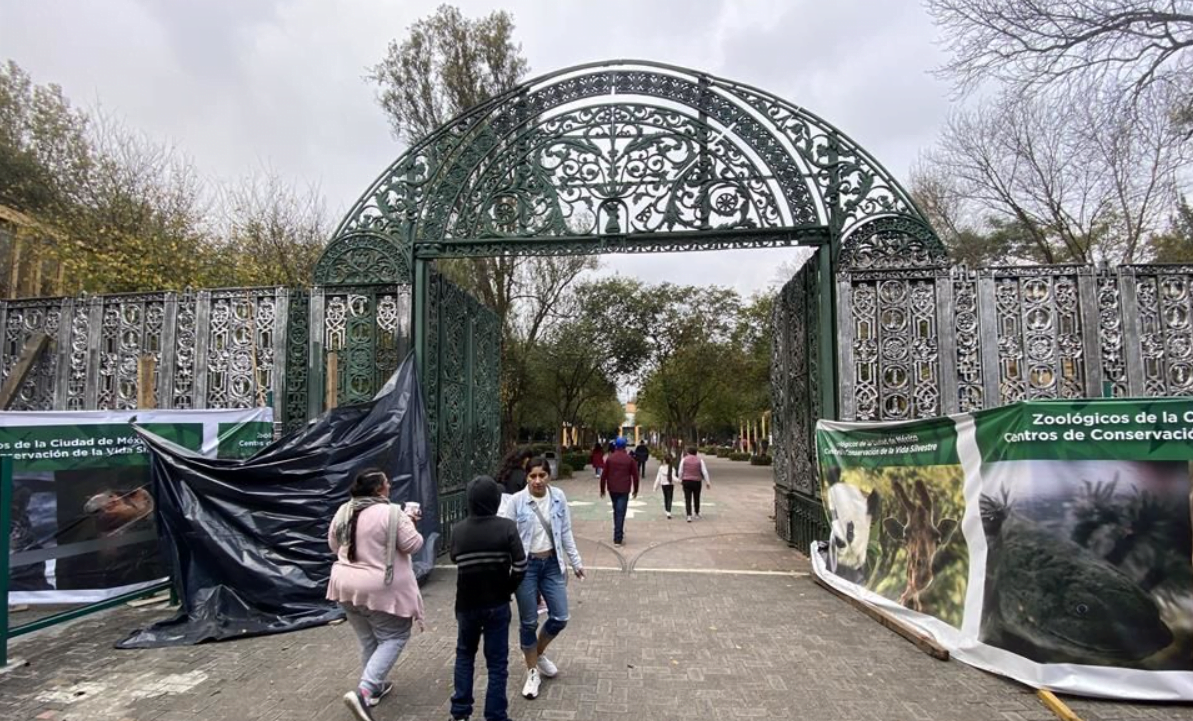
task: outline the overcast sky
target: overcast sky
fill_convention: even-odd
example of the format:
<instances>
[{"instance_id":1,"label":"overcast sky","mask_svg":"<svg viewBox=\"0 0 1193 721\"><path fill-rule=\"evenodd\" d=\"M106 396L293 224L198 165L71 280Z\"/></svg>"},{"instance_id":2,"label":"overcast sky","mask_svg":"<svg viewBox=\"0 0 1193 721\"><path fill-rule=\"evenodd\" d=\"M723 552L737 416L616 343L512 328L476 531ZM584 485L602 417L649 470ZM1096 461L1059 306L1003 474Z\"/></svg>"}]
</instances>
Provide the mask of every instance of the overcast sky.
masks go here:
<instances>
[{"instance_id":1,"label":"overcast sky","mask_svg":"<svg viewBox=\"0 0 1193 721\"><path fill-rule=\"evenodd\" d=\"M97 104L153 136L177 143L212 177L235 179L267 163L298 184L318 183L337 218L401 152L363 76L414 20L433 12L438 3L419 0L0 0L0 59L14 59L40 83L57 82L78 105ZM949 86L928 73L943 60L935 29L918 0L740 0L613 0L562 2L504 0L500 2L458 2L465 15L476 16L501 7L514 13L518 36L534 75L585 62L618 58L645 59L687 66L758 86L819 114L858 141L903 182L918 153L932 144L950 106ZM719 283L749 294L776 279L776 267L796 251L779 250L605 257L605 270L651 279Z\"/></svg>"}]
</instances>

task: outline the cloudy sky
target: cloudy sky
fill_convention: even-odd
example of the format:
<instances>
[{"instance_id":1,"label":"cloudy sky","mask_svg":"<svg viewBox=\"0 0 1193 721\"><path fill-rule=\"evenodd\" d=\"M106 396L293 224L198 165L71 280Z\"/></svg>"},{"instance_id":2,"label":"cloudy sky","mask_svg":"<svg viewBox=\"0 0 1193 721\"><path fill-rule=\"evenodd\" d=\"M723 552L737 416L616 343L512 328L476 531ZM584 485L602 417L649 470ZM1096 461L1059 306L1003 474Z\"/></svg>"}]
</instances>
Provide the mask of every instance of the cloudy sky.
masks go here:
<instances>
[{"instance_id":1,"label":"cloudy sky","mask_svg":"<svg viewBox=\"0 0 1193 721\"><path fill-rule=\"evenodd\" d=\"M268 164L299 184L318 183L337 216L351 205L373 178L401 153L363 75L414 20L433 12L439 0L0 0L0 59L14 59L42 83L58 83L77 104L102 106L153 136L179 144L210 176L231 179ZM461 2L457 5L470 17L501 8L511 11L533 75L580 63L617 58L645 59L687 66L760 87L819 114L856 139L903 181L919 152L932 144L950 106L949 86L928 73L943 61L935 30L918 0L740 0L646 0ZM798 251L777 250L606 257L604 270L653 279L692 279L730 285L748 293L775 281L777 266Z\"/></svg>"}]
</instances>

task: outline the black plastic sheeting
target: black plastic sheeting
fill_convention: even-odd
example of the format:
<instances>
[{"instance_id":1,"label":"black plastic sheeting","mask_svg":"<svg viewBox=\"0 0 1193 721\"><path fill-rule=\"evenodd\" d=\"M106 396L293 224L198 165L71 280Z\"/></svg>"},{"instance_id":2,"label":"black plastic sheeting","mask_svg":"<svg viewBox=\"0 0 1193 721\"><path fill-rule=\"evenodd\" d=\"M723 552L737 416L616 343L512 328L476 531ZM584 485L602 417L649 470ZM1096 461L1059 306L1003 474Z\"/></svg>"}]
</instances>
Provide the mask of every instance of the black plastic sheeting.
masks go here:
<instances>
[{"instance_id":1,"label":"black plastic sheeting","mask_svg":"<svg viewBox=\"0 0 1193 721\"><path fill-rule=\"evenodd\" d=\"M431 572L439 526L437 494L431 468L424 406L412 355L408 357L379 397L368 403L336 408L246 460L207 459L138 428L151 452L151 466L159 534L181 604L179 616L136 632L116 646L120 648L146 648L181 645L289 631L323 624L344 616L337 605L324 599L334 557L327 545L327 531L336 510L347 499L352 480L359 471L375 465L390 475L393 502L421 502L424 515L418 526L427 541L413 563L420 582Z\"/></svg>"}]
</instances>

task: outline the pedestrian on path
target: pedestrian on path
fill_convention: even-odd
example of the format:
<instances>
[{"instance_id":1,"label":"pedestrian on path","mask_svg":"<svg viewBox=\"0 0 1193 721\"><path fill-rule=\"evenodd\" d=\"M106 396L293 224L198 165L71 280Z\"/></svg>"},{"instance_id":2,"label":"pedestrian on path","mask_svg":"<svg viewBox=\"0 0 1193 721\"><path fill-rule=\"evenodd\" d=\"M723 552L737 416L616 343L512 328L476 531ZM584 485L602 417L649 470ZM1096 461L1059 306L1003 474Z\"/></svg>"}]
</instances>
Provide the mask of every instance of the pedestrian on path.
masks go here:
<instances>
[{"instance_id":1,"label":"pedestrian on path","mask_svg":"<svg viewBox=\"0 0 1193 721\"><path fill-rule=\"evenodd\" d=\"M386 678L408 641L414 621L423 622L423 601L412 569L411 556L422 548L424 540L414 525L422 517L419 510L404 511L389 501L390 483L383 471L372 469L358 474L350 490L350 500L337 510L328 532L328 545L337 556L332 568L326 598L340 603L361 645L363 670L357 689L344 694L344 702L360 721L372 721L371 709L394 687Z\"/></svg>"},{"instance_id":2,"label":"pedestrian on path","mask_svg":"<svg viewBox=\"0 0 1193 721\"><path fill-rule=\"evenodd\" d=\"M526 484L526 467L533 455L529 448L513 448L505 457L495 479L503 488L505 493L513 495L523 489Z\"/></svg>"},{"instance_id":3,"label":"pedestrian on path","mask_svg":"<svg viewBox=\"0 0 1193 721\"><path fill-rule=\"evenodd\" d=\"M650 455L650 451L644 439L637 446L634 451L634 457L638 464L638 472L640 477L645 477L646 465Z\"/></svg>"},{"instance_id":4,"label":"pedestrian on path","mask_svg":"<svg viewBox=\"0 0 1193 721\"><path fill-rule=\"evenodd\" d=\"M626 453L626 438L620 437L615 440L615 450L606 460L605 467L600 480L600 497L604 499L607 489L612 503L614 518L613 541L615 546L620 547L624 542L624 523L630 497L637 498L640 478L636 461Z\"/></svg>"},{"instance_id":5,"label":"pedestrian on path","mask_svg":"<svg viewBox=\"0 0 1193 721\"><path fill-rule=\"evenodd\" d=\"M674 464L674 457L668 452L664 457L662 462L656 474L654 485L652 490L656 490L661 487L663 492L664 506L667 519L673 518L671 513L675 480L677 480L677 474Z\"/></svg>"},{"instance_id":6,"label":"pedestrian on path","mask_svg":"<svg viewBox=\"0 0 1193 721\"><path fill-rule=\"evenodd\" d=\"M687 452L680 464L679 470L684 496L687 522L692 522L694 518L700 521L700 504L702 485L706 488L711 488L711 483L707 467L703 459L697 456L697 448L689 445ZM693 517L693 505L695 514Z\"/></svg>"},{"instance_id":7,"label":"pedestrian on path","mask_svg":"<svg viewBox=\"0 0 1193 721\"><path fill-rule=\"evenodd\" d=\"M577 579L586 578L582 560L574 541L570 512L564 492L550 485L550 470L546 459L536 457L529 462L526 488L513 496L503 510L505 517L515 521L527 559L526 574L515 593L520 619L519 638L526 664L527 674L522 693L526 699L538 697L542 677L553 678L558 674L558 667L543 654L550 644L566 626L569 618L566 584L566 563L570 562ZM539 632L538 625L537 596L541 593L548 606L547 620Z\"/></svg>"},{"instance_id":8,"label":"pedestrian on path","mask_svg":"<svg viewBox=\"0 0 1193 721\"><path fill-rule=\"evenodd\" d=\"M594 446L591 452L590 461L594 471L594 475L599 478L603 470L605 463L605 454L602 444L598 442Z\"/></svg>"},{"instance_id":9,"label":"pedestrian on path","mask_svg":"<svg viewBox=\"0 0 1193 721\"><path fill-rule=\"evenodd\" d=\"M457 565L457 591L455 607L458 628L451 713L453 720L470 719L474 706L473 686L476 655L483 637L488 681L484 710L485 721L508 721L506 687L508 676L509 625L511 620L510 600L526 573L527 561L516 523L496 515L502 501L502 489L490 476L478 476L467 486L468 517L453 527L449 558Z\"/></svg>"}]
</instances>

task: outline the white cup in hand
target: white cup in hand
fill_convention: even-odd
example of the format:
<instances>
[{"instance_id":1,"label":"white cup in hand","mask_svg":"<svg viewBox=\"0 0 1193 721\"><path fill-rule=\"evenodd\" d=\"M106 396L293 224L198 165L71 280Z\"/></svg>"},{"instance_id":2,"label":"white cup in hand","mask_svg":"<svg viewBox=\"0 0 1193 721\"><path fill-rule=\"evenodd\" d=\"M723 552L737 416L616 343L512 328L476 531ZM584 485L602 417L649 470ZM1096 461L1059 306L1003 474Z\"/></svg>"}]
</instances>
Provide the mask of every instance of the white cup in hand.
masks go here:
<instances>
[{"instance_id":1,"label":"white cup in hand","mask_svg":"<svg viewBox=\"0 0 1193 721\"><path fill-rule=\"evenodd\" d=\"M404 504L404 510L406 514L415 520L420 520L422 516L420 503L411 501Z\"/></svg>"}]
</instances>

